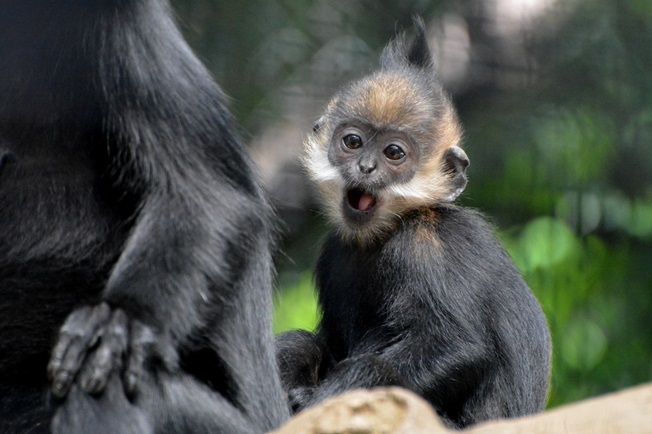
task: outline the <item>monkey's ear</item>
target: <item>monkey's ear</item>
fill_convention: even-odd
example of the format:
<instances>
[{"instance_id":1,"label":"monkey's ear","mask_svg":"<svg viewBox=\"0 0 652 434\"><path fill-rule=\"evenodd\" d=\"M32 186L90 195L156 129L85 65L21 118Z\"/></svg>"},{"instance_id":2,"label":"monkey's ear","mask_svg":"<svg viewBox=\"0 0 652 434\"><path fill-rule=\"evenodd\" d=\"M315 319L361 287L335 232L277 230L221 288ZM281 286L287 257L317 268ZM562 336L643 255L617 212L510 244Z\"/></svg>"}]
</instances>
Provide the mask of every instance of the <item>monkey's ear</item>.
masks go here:
<instances>
[{"instance_id":1,"label":"monkey's ear","mask_svg":"<svg viewBox=\"0 0 652 434\"><path fill-rule=\"evenodd\" d=\"M316 121L312 128L312 132L315 133L317 133L321 128L325 122L325 116L322 116Z\"/></svg>"},{"instance_id":2,"label":"monkey's ear","mask_svg":"<svg viewBox=\"0 0 652 434\"><path fill-rule=\"evenodd\" d=\"M424 69L433 68L433 59L427 41L425 25L423 19L416 15L413 20L414 38L407 54L407 59L410 64L419 68Z\"/></svg>"},{"instance_id":3,"label":"monkey's ear","mask_svg":"<svg viewBox=\"0 0 652 434\"><path fill-rule=\"evenodd\" d=\"M443 171L450 176L449 186L450 186L449 192L442 200L445 202L453 202L465 189L467 182L466 169L470 163L466 153L460 148L456 146L452 146L446 150L443 156Z\"/></svg>"}]
</instances>

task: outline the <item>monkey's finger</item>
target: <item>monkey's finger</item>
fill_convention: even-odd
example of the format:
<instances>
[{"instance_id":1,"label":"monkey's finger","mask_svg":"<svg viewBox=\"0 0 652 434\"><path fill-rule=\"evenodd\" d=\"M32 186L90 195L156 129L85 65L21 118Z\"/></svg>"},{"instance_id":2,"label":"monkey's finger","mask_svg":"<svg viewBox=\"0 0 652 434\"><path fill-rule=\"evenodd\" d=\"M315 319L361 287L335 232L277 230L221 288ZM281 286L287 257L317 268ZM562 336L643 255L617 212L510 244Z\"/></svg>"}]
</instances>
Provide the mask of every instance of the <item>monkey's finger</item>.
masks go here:
<instances>
[{"instance_id":1,"label":"monkey's finger","mask_svg":"<svg viewBox=\"0 0 652 434\"><path fill-rule=\"evenodd\" d=\"M133 321L131 325L131 334L130 351L124 375L124 380L126 392L128 396L133 397L137 393L139 381L143 377L145 366L147 359L152 353L155 342L155 337L151 328L138 321Z\"/></svg>"},{"instance_id":2,"label":"monkey's finger","mask_svg":"<svg viewBox=\"0 0 652 434\"><path fill-rule=\"evenodd\" d=\"M59 339L53 350L47 370L49 378L52 382L52 393L59 398L66 395L89 349L97 342L100 331L110 314L110 307L104 303L94 307L83 307L73 312L63 325L59 334Z\"/></svg>"},{"instance_id":3,"label":"monkey's finger","mask_svg":"<svg viewBox=\"0 0 652 434\"><path fill-rule=\"evenodd\" d=\"M126 314L121 310L114 310L108 325L104 329L99 346L87 360L80 374L80 383L83 390L90 394L100 394L104 389L112 372L118 372L122 365L122 358L126 351L128 339L128 329L127 325L128 321Z\"/></svg>"},{"instance_id":4,"label":"monkey's finger","mask_svg":"<svg viewBox=\"0 0 652 434\"><path fill-rule=\"evenodd\" d=\"M155 366L163 369L170 373L175 372L178 368L178 353L175 346L172 343L168 335L154 332L156 331L149 326L138 321L132 321L131 326L131 340L129 345L130 351L125 372L125 377L124 382L126 387L126 391L129 396L133 396L139 387L139 383L145 375L149 366Z\"/></svg>"},{"instance_id":5,"label":"monkey's finger","mask_svg":"<svg viewBox=\"0 0 652 434\"><path fill-rule=\"evenodd\" d=\"M298 387L291 389L288 393L288 399L289 405L291 409L295 413L307 407L311 400L314 392L314 388L304 387Z\"/></svg>"},{"instance_id":6,"label":"monkey's finger","mask_svg":"<svg viewBox=\"0 0 652 434\"><path fill-rule=\"evenodd\" d=\"M48 366L48 378L52 380L60 367L72 341L80 339L80 337L73 334L73 330L78 330L77 323L86 321L90 316L91 310L91 306L86 306L71 313L62 327L59 333L57 344L53 348Z\"/></svg>"}]
</instances>

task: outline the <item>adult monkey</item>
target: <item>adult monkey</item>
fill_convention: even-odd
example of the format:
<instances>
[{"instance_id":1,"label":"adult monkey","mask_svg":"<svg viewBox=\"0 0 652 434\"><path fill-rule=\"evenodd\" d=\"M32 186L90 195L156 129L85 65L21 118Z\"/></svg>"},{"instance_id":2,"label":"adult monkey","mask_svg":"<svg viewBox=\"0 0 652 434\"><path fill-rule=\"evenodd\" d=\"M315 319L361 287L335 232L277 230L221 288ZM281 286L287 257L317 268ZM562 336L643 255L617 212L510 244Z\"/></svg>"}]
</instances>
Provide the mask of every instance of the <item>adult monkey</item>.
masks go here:
<instances>
[{"instance_id":1,"label":"adult monkey","mask_svg":"<svg viewBox=\"0 0 652 434\"><path fill-rule=\"evenodd\" d=\"M223 94L183 40L164 0L5 0L0 5L0 432L263 432L278 426L287 416L274 360L270 325L271 307L270 211L242 147L233 119L223 104ZM49 384L55 397L51 406L45 402Z\"/></svg>"}]
</instances>

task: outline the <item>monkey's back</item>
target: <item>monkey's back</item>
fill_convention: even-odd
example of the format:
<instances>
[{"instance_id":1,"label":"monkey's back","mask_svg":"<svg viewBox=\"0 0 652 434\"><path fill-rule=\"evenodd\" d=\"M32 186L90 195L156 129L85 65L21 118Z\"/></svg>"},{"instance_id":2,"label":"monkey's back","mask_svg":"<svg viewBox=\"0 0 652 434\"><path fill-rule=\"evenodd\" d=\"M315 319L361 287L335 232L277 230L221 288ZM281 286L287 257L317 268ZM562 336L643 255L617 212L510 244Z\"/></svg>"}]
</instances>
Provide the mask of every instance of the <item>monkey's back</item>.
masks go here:
<instances>
[{"instance_id":1,"label":"monkey's back","mask_svg":"<svg viewBox=\"0 0 652 434\"><path fill-rule=\"evenodd\" d=\"M434 282L438 279L447 286L433 285L433 296L452 305L465 306L459 313L487 339L488 348L496 365L486 371L491 381L487 387L499 390L496 403L504 408L494 410L502 412L506 416L515 416L537 412L544 408L547 398L551 365L551 338L546 319L540 304L521 276L520 272L496 236L492 226L481 213L472 209L449 205L421 211L406 220L405 229L408 241L412 232L433 234L435 247L431 251L431 269L429 277ZM417 249L428 249L424 240ZM396 242L402 238L399 231ZM496 417L488 413L487 418Z\"/></svg>"}]
</instances>

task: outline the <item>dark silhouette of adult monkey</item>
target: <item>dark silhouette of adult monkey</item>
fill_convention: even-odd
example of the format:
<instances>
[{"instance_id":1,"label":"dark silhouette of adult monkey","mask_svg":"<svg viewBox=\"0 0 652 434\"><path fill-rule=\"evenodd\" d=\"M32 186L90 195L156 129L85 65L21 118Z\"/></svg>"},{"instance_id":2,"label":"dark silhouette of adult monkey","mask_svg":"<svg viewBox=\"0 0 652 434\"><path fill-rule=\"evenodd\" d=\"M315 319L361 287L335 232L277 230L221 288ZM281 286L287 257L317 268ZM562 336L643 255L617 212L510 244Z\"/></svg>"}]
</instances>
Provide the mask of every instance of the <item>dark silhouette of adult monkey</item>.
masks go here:
<instances>
[{"instance_id":1,"label":"dark silhouette of adult monkey","mask_svg":"<svg viewBox=\"0 0 652 434\"><path fill-rule=\"evenodd\" d=\"M0 10L0 433L244 433L269 431L281 424L288 414L276 368L271 331L270 209L254 176L233 119L225 107L223 94L182 38L164 0L4 0ZM48 405L45 394L51 385L53 399Z\"/></svg>"}]
</instances>

